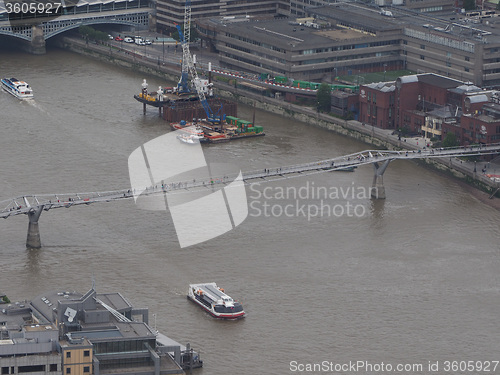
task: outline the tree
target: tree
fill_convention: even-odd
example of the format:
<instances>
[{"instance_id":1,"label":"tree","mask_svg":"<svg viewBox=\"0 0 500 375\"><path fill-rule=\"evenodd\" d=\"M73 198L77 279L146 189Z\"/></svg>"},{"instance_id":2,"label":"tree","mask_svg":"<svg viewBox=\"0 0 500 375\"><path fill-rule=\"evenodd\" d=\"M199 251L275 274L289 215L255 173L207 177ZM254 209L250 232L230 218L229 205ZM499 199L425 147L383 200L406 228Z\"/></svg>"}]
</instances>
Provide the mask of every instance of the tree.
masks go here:
<instances>
[{"instance_id":1,"label":"tree","mask_svg":"<svg viewBox=\"0 0 500 375\"><path fill-rule=\"evenodd\" d=\"M319 111L326 112L330 112L331 102L331 89L329 85L325 83L322 83L319 88L318 88L316 97L317 101L317 110Z\"/></svg>"},{"instance_id":2,"label":"tree","mask_svg":"<svg viewBox=\"0 0 500 375\"><path fill-rule=\"evenodd\" d=\"M455 147L459 145L455 134L450 132L449 131L446 135L445 139L443 140L442 145L444 147Z\"/></svg>"},{"instance_id":3,"label":"tree","mask_svg":"<svg viewBox=\"0 0 500 375\"><path fill-rule=\"evenodd\" d=\"M89 26L83 25L79 27L79 33L87 39L104 41L108 39L109 38L107 33L100 31L96 30Z\"/></svg>"},{"instance_id":4,"label":"tree","mask_svg":"<svg viewBox=\"0 0 500 375\"><path fill-rule=\"evenodd\" d=\"M476 9L476 5L475 0L463 0L463 5L465 10L474 10Z\"/></svg>"}]
</instances>

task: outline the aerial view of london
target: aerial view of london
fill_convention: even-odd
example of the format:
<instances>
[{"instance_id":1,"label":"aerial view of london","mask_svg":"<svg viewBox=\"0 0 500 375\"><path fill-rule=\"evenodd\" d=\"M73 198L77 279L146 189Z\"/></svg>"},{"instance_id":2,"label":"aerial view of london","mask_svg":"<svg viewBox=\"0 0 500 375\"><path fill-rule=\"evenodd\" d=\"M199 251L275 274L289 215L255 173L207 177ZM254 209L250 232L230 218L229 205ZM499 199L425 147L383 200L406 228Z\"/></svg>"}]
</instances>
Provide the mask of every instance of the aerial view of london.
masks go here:
<instances>
[{"instance_id":1,"label":"aerial view of london","mask_svg":"<svg viewBox=\"0 0 500 375\"><path fill-rule=\"evenodd\" d=\"M0 374L48 375L136 375L373 374L479 375L500 374L499 324L500 258L500 6L496 0L345 0L210 1L193 0L0 0L0 219Z\"/></svg>"}]
</instances>

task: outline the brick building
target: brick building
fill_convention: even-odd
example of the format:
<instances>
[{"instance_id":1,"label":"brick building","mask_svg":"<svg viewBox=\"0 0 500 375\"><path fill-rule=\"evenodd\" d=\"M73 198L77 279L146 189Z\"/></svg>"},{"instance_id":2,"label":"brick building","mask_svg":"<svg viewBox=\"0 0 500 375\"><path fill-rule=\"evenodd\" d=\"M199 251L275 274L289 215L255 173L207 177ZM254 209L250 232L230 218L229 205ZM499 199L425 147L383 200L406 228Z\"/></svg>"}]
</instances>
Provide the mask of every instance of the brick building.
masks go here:
<instances>
[{"instance_id":1,"label":"brick building","mask_svg":"<svg viewBox=\"0 0 500 375\"><path fill-rule=\"evenodd\" d=\"M427 138L444 139L449 132L453 133L459 143L463 145L479 143L495 143L500 141L500 102L497 92L493 90L485 90L471 84L435 74L420 74L400 77L394 82L384 82L360 86L359 111L359 120L367 124L386 129L397 129L408 135L417 134Z\"/></svg>"},{"instance_id":2,"label":"brick building","mask_svg":"<svg viewBox=\"0 0 500 375\"><path fill-rule=\"evenodd\" d=\"M391 129L395 128L395 86L394 82L381 82L362 86L360 90L359 101L359 121L371 125L386 129Z\"/></svg>"},{"instance_id":3,"label":"brick building","mask_svg":"<svg viewBox=\"0 0 500 375\"><path fill-rule=\"evenodd\" d=\"M500 104L490 102L488 103L484 103L481 111L475 111L474 113L464 114L461 118L458 129L455 127L452 128L448 126L443 127L443 136L446 136L447 133L453 131L462 145L476 144L481 143L483 144L496 143L500 142Z\"/></svg>"}]
</instances>

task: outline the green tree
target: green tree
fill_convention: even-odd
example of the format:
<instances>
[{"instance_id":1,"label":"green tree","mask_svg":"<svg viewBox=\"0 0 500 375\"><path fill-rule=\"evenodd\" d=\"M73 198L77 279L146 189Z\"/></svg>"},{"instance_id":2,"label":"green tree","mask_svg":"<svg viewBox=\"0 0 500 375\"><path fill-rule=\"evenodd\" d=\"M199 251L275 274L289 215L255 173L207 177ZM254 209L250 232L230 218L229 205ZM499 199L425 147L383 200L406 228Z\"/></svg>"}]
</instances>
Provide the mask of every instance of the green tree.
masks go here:
<instances>
[{"instance_id":1,"label":"green tree","mask_svg":"<svg viewBox=\"0 0 500 375\"><path fill-rule=\"evenodd\" d=\"M322 83L318 89L317 92L316 96L317 104L317 110L323 112L330 112L331 104L331 89L329 85L325 83Z\"/></svg>"},{"instance_id":2,"label":"green tree","mask_svg":"<svg viewBox=\"0 0 500 375\"><path fill-rule=\"evenodd\" d=\"M445 147L455 147L459 145L455 134L450 132L448 132L442 143L442 146Z\"/></svg>"},{"instance_id":3,"label":"green tree","mask_svg":"<svg viewBox=\"0 0 500 375\"><path fill-rule=\"evenodd\" d=\"M476 5L475 0L463 0L463 5L465 10L474 10L476 9Z\"/></svg>"},{"instance_id":4,"label":"green tree","mask_svg":"<svg viewBox=\"0 0 500 375\"><path fill-rule=\"evenodd\" d=\"M109 39L108 34L104 32L96 30L89 26L83 25L79 27L79 33L83 36L88 39L99 41L104 41Z\"/></svg>"}]
</instances>

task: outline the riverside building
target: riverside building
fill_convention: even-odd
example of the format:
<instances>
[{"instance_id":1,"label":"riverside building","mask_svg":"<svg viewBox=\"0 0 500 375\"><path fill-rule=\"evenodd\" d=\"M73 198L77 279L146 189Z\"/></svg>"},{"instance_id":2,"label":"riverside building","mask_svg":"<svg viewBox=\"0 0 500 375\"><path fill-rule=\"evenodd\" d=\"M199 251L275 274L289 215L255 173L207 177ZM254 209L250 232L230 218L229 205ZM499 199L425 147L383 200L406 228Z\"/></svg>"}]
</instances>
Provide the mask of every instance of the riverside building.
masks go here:
<instances>
[{"instance_id":1,"label":"riverside building","mask_svg":"<svg viewBox=\"0 0 500 375\"><path fill-rule=\"evenodd\" d=\"M107 374L124 374L129 373L146 375L185 374L180 364L182 360L181 347L170 340L168 346L163 345L157 337L164 336L152 330L148 325L148 308L134 308L120 293L98 294L93 288L85 294L75 292L57 291L48 292L34 298L31 302L4 304L0 305L0 374L62 374L66 375Z\"/></svg>"},{"instance_id":2,"label":"riverside building","mask_svg":"<svg viewBox=\"0 0 500 375\"><path fill-rule=\"evenodd\" d=\"M443 11L437 15L400 6L382 7L343 2L307 8L309 18L287 17L276 19L278 15L274 12L267 20L244 16L236 17L207 17L195 20L202 39L218 54L220 62L228 68L240 69L257 74L266 73L307 81L330 82L337 76L405 69L420 73L431 72L462 81L470 81L479 87L492 87L500 85L500 19L494 11L465 14Z\"/></svg>"},{"instance_id":3,"label":"riverside building","mask_svg":"<svg viewBox=\"0 0 500 375\"><path fill-rule=\"evenodd\" d=\"M496 143L500 141L500 93L496 90L486 90L478 87L469 82L464 82L439 75L429 73L400 77L394 82L384 82L361 85L359 96L359 120L365 124L386 129L400 130L405 134L412 134L439 140L445 139L448 133L452 133L460 145Z\"/></svg>"}]
</instances>

